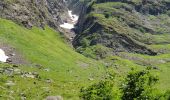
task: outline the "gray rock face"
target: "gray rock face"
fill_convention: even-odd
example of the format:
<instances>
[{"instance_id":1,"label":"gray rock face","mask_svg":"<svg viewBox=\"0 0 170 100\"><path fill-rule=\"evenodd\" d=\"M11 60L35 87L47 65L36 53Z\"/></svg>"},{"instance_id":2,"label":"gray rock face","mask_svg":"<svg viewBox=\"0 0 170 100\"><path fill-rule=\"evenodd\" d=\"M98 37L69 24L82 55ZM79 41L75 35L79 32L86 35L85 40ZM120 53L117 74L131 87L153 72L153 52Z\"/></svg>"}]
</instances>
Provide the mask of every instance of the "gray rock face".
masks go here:
<instances>
[{"instance_id":1,"label":"gray rock face","mask_svg":"<svg viewBox=\"0 0 170 100\"><path fill-rule=\"evenodd\" d=\"M64 0L19 0L11 1L1 0L0 3L0 17L3 18L12 20L29 28L33 26L43 27L41 28L43 28L46 23L52 27L57 28L60 23L69 15L65 14L67 13L67 7L63 1Z\"/></svg>"},{"instance_id":2,"label":"gray rock face","mask_svg":"<svg viewBox=\"0 0 170 100\"><path fill-rule=\"evenodd\" d=\"M67 1L66 5L67 3L68 9L72 9L73 13L79 15L80 15L80 14L82 10L83 5L84 3L79 0L67 0L66 3Z\"/></svg>"}]
</instances>

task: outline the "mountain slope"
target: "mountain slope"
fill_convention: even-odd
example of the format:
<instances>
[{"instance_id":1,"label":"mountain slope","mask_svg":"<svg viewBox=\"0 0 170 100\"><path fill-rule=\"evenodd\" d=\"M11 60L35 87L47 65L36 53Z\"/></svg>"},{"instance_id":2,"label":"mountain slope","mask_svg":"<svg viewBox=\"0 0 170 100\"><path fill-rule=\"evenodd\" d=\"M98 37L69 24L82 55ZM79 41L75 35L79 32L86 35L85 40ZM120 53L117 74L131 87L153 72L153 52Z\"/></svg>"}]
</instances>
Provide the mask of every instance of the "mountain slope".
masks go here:
<instances>
[{"instance_id":1,"label":"mountain slope","mask_svg":"<svg viewBox=\"0 0 170 100\"><path fill-rule=\"evenodd\" d=\"M109 60L108 62L116 64L116 61L111 58L116 56L120 57L122 62L115 65L109 64L109 67L113 67L121 65L125 59L140 66L145 67L149 66L154 68L156 72L160 73L160 84L158 85L159 89L163 90L167 90L170 86L168 84L170 81L170 79L168 78L170 70L169 65L170 51L170 19L169 13L170 9L169 7L170 2L167 0L94 0L90 1L85 1L86 5L83 10L81 14L82 14L77 25L78 26L76 39L75 37L73 44L77 51L85 56L90 57L96 59ZM125 66L134 66L126 63Z\"/></svg>"},{"instance_id":2,"label":"mountain slope","mask_svg":"<svg viewBox=\"0 0 170 100\"><path fill-rule=\"evenodd\" d=\"M122 52L130 52L151 55L156 55L161 52L159 52L155 51L150 45L161 44L168 44L169 42L169 31L170 33L169 26L170 20L169 13L169 2L164 0L129 0L95 0L88 3L87 11L83 12L84 14L82 18L78 24L79 28L77 37L75 39L74 46L79 49L78 50L79 52L83 52L86 48L89 48L99 44L111 50L110 51L109 54L112 54Z\"/></svg>"},{"instance_id":3,"label":"mountain slope","mask_svg":"<svg viewBox=\"0 0 170 100\"><path fill-rule=\"evenodd\" d=\"M99 81L103 79L107 75L107 67L112 68L120 75L124 75L132 66L141 67L130 61L116 57L112 57L108 59L101 61L97 61L93 59L87 58L80 54L76 52L65 42L61 34L50 28L47 25L44 30L40 28L34 27L32 29L28 29L13 22L9 20L4 19L0 19L0 42L4 46L10 47L14 49L15 55L13 56L18 56L22 58L22 62L18 62L20 63L12 62L17 64L4 63L0 63L0 81L0 89L1 87L0 96L1 99L17 99L26 98L29 100L35 99L35 100L39 99L43 99L49 96L54 96L61 95L65 99L71 99L75 100L79 99L79 92L81 87L86 86ZM2 49L8 54L6 55L11 56L11 53L6 52L6 49Z\"/></svg>"},{"instance_id":4,"label":"mountain slope","mask_svg":"<svg viewBox=\"0 0 170 100\"><path fill-rule=\"evenodd\" d=\"M10 21L4 19L0 19L0 41L4 43L9 45L17 51L18 51L27 62L25 65L15 65L1 64L0 73L2 81L0 83L2 90L0 94L2 99L8 98L18 98L25 97L28 99L34 98L35 99L42 99L47 96L54 95L61 95L67 98L77 98L78 90L81 86L86 85L92 82L88 78L92 78L96 81L101 77L104 72L102 63L87 58L77 53L70 47L65 43L59 33L50 28L46 26L44 30L34 27L30 30L16 24ZM15 83L15 86L7 85L8 81L11 81ZM13 69L17 70L18 69L22 71L17 72L13 71L8 73L5 72ZM32 73L36 73L37 77L32 78ZM14 92L9 95L7 94L12 91ZM22 95L19 94L24 94Z\"/></svg>"}]
</instances>

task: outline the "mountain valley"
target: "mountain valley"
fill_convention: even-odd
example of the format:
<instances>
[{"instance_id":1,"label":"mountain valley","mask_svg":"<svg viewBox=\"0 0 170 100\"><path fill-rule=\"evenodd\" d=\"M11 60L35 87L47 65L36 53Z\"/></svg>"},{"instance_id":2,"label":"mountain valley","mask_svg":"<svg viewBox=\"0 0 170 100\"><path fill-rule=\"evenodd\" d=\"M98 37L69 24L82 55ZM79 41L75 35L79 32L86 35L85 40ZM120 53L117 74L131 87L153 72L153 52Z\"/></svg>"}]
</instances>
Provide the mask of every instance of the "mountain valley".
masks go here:
<instances>
[{"instance_id":1,"label":"mountain valley","mask_svg":"<svg viewBox=\"0 0 170 100\"><path fill-rule=\"evenodd\" d=\"M80 92L82 87L86 87L106 79L110 74L110 72L115 74L115 86L118 87L129 72L132 69L142 70L148 67L152 69L151 73L154 75L158 75L159 81L155 88L159 89L161 93L164 93L170 89L170 38L170 0L1 0L0 3L0 90L0 100L58 100L87 100L80 98ZM104 99L94 99L91 100L106 100ZM50 98L55 98L55 97L60 99L47 99ZM164 99L153 99L156 100L166 100ZM116 100L122 100L120 99L113 99Z\"/></svg>"}]
</instances>

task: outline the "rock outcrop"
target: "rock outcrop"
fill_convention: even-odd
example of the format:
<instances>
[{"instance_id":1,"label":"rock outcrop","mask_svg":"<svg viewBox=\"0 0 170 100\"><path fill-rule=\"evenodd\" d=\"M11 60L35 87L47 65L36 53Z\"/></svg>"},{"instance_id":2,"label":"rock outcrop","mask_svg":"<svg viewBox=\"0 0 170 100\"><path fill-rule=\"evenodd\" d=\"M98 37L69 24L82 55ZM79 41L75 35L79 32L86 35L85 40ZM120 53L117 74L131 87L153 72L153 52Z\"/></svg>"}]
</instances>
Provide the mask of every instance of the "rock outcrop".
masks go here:
<instances>
[{"instance_id":1,"label":"rock outcrop","mask_svg":"<svg viewBox=\"0 0 170 100\"><path fill-rule=\"evenodd\" d=\"M33 26L43 27L41 28L43 28L45 24L46 24L52 27L57 29L60 23L61 24L68 16L67 11L67 7L63 0L17 0L13 1L7 0L1 0L0 3L0 17L3 18L12 20L29 28Z\"/></svg>"}]
</instances>

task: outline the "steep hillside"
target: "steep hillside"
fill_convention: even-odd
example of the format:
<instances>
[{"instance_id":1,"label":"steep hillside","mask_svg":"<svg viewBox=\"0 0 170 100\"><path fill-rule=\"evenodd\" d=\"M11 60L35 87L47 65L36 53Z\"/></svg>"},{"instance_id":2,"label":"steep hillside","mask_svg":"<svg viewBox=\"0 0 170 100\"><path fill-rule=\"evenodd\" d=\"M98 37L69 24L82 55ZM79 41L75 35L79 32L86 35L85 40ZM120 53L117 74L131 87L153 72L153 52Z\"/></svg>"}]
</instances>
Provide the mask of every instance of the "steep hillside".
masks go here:
<instances>
[{"instance_id":1,"label":"steep hillside","mask_svg":"<svg viewBox=\"0 0 170 100\"><path fill-rule=\"evenodd\" d=\"M91 78L96 81L101 77L104 72L102 63L87 58L77 53L70 47L65 43L59 33L50 28L47 25L44 30L34 27L30 30L20 26L10 21L4 19L0 19L0 39L1 43L6 44L11 47L16 51L18 51L21 56L22 54L22 59L24 59L27 63L21 65L15 64L16 65L10 64L12 65L0 63L0 89L1 87L0 96L1 99L14 99L26 98L31 100L31 98L38 99L42 99L47 97L45 96L56 95L61 95L65 98L77 98L78 93L81 86L86 85L93 81L88 80Z\"/></svg>"},{"instance_id":2,"label":"steep hillside","mask_svg":"<svg viewBox=\"0 0 170 100\"><path fill-rule=\"evenodd\" d=\"M34 99L37 100L46 98L48 96L62 96L65 100L69 99L78 100L79 98L79 91L82 86L87 86L100 80L104 79L107 74L108 67L114 69L116 73L124 75L124 73L128 71L132 66L136 66L141 69L141 66L134 63L130 61L117 57L113 57L106 59L102 61L98 61L88 58L87 58L82 55L75 52L64 40L59 33L52 29L47 26L43 29L36 27L31 28L33 29L28 29L13 22L5 19L0 19L0 41L1 45L0 46L5 52L7 56L11 58L13 57L16 59L11 59L11 62L5 63L0 63L0 90L1 88L0 95L0 99L26 99L30 100ZM7 49L10 48L10 50Z\"/></svg>"},{"instance_id":3,"label":"steep hillside","mask_svg":"<svg viewBox=\"0 0 170 100\"><path fill-rule=\"evenodd\" d=\"M153 49L151 45L164 44L168 44L169 42L169 31L170 33L169 27L170 23L169 18L170 20L169 13L169 2L164 0L115 0L98 0L94 1L91 1L86 8L87 9L84 13L82 18L78 24L79 28L78 29L78 34L76 38L75 37L75 42L73 43L78 50L79 52L83 52L85 50L89 48L92 48L97 45L101 45L108 50L110 50L109 54L113 54L121 52L130 52L151 55L156 55L160 52Z\"/></svg>"},{"instance_id":4,"label":"steep hillside","mask_svg":"<svg viewBox=\"0 0 170 100\"><path fill-rule=\"evenodd\" d=\"M160 73L160 83L158 87L162 90L167 90L169 87L168 83L170 82L170 79L168 78L170 70L169 66L170 60L169 61L170 55L170 18L169 14L170 8L170 2L167 0L94 0L90 1L84 1L85 5L82 10L79 21L77 25L77 35L74 40L73 44L77 51L82 54L86 56L91 58L103 60L109 62L107 67L113 68L121 66L124 61L123 58L132 63L127 63L123 66L134 66L133 64L136 64L140 66L145 67L150 66ZM116 62L118 58L119 63Z\"/></svg>"}]
</instances>

